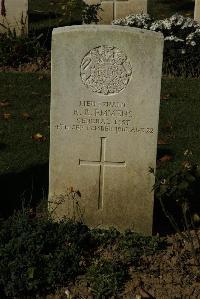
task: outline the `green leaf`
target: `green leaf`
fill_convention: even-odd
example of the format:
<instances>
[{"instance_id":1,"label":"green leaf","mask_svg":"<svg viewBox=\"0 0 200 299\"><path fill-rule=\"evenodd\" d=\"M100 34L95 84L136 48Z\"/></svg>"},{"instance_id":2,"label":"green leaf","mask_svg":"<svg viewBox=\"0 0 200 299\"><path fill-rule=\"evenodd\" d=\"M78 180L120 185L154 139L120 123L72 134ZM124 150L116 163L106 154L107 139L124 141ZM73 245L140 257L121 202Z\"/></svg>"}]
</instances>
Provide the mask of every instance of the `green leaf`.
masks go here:
<instances>
[{"instance_id":1,"label":"green leaf","mask_svg":"<svg viewBox=\"0 0 200 299\"><path fill-rule=\"evenodd\" d=\"M35 268L34 267L30 267L29 269L28 267L28 277L29 279L33 279L34 277Z\"/></svg>"},{"instance_id":2,"label":"green leaf","mask_svg":"<svg viewBox=\"0 0 200 299\"><path fill-rule=\"evenodd\" d=\"M178 185L177 189L182 190L184 190L188 189L189 185L189 183L185 181L183 182L182 182Z\"/></svg>"}]
</instances>

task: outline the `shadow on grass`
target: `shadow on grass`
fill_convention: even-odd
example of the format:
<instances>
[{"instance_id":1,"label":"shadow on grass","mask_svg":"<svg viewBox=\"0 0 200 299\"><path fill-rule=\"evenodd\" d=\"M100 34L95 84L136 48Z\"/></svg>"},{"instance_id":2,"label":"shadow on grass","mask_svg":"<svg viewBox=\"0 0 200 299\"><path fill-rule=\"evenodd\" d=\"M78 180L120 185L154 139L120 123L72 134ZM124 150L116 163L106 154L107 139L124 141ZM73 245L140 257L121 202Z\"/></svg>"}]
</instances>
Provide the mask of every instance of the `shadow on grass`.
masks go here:
<instances>
[{"instance_id":1,"label":"shadow on grass","mask_svg":"<svg viewBox=\"0 0 200 299\"><path fill-rule=\"evenodd\" d=\"M166 147L162 147L164 146L160 147L158 145L157 154L157 160L158 160L164 156L167 155L174 157L175 155L175 153L173 152L174 151Z\"/></svg>"},{"instance_id":2,"label":"shadow on grass","mask_svg":"<svg viewBox=\"0 0 200 299\"><path fill-rule=\"evenodd\" d=\"M154 206L153 229L153 235L155 235L158 233L162 236L167 234L171 234L175 232L173 228L163 211L160 203L158 199L156 197L154 202ZM182 215L178 215L178 213L176 213L176 218L178 218ZM173 208L173 206L170 207Z\"/></svg>"},{"instance_id":3,"label":"shadow on grass","mask_svg":"<svg viewBox=\"0 0 200 299\"><path fill-rule=\"evenodd\" d=\"M7 145L4 143L0 143L0 150L3 151L7 148Z\"/></svg>"},{"instance_id":4,"label":"shadow on grass","mask_svg":"<svg viewBox=\"0 0 200 299\"><path fill-rule=\"evenodd\" d=\"M41 165L37 165L29 168L20 173L10 173L1 175L0 178L1 198L0 205L0 218L6 218L13 214L14 210L18 210L24 207L30 207L35 209L38 204L48 196L48 163Z\"/></svg>"}]
</instances>

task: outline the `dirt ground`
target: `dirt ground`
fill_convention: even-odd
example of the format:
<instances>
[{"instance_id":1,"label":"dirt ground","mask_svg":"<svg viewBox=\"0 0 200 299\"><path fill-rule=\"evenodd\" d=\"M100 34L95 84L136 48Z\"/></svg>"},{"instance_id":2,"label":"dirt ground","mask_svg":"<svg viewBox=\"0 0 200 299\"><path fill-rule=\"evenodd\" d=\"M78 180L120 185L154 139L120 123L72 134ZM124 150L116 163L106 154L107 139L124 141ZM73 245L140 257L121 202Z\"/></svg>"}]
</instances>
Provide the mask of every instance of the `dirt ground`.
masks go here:
<instances>
[{"instance_id":1,"label":"dirt ground","mask_svg":"<svg viewBox=\"0 0 200 299\"><path fill-rule=\"evenodd\" d=\"M159 254L154 256L145 257L141 259L141 269L133 269L132 274L132 280L128 282L125 288L125 291L122 298L137 298L136 296L143 298L154 298L158 299L177 298L200 298L200 266L197 260L200 257L196 254L192 254L191 241L185 241L178 235L168 236L168 243L169 245L167 249ZM197 236L193 230L192 235L195 248L199 248L199 241L197 237L200 237L200 232L199 230ZM149 297L145 297L145 292L149 293Z\"/></svg>"},{"instance_id":2,"label":"dirt ground","mask_svg":"<svg viewBox=\"0 0 200 299\"><path fill-rule=\"evenodd\" d=\"M192 231L189 238L185 234L181 236L179 234L173 235L167 237L167 249L155 255L142 257L138 268L134 268L130 267L129 272L131 279L125 284L123 293L109 298L114 299L114 298L135 299L151 298L160 299L200 299L200 252L194 254L193 250L200 249L200 230L196 231ZM62 290L59 295L49 296L45 299L62 299L66 298L71 299L95 299L95 296L92 295L90 287L84 277L80 277L74 284ZM192 245L191 238L193 241L194 246L192 249L191 243Z\"/></svg>"}]
</instances>

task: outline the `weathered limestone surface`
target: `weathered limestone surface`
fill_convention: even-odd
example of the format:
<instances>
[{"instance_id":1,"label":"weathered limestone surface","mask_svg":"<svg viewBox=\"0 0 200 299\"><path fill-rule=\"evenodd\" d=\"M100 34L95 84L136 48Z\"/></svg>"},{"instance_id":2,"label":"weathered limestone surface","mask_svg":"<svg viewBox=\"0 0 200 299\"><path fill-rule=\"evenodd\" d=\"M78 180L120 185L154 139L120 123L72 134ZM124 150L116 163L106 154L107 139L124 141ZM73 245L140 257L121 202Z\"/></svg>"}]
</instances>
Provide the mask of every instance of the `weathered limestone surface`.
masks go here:
<instances>
[{"instance_id":1,"label":"weathered limestone surface","mask_svg":"<svg viewBox=\"0 0 200 299\"><path fill-rule=\"evenodd\" d=\"M50 165L49 207L58 220L64 216L80 219L81 214L85 223L92 227L106 227L114 226L121 230L128 228L146 234L151 234L154 196L152 189L154 182L154 176L149 173L149 168L155 168L157 141L163 45L163 36L159 33L121 26L91 25L85 26L73 26L54 29L52 43L52 75ZM80 192L80 198L73 190Z\"/></svg>"},{"instance_id":2,"label":"weathered limestone surface","mask_svg":"<svg viewBox=\"0 0 200 299\"><path fill-rule=\"evenodd\" d=\"M195 5L194 16L194 20L200 23L200 0L195 0Z\"/></svg>"},{"instance_id":3,"label":"weathered limestone surface","mask_svg":"<svg viewBox=\"0 0 200 299\"><path fill-rule=\"evenodd\" d=\"M147 0L131 0L125 1L127 0L123 0L119 1L116 1L115 8L115 12L114 19L119 18L123 18L130 14L145 13L147 13Z\"/></svg>"},{"instance_id":4,"label":"weathered limestone surface","mask_svg":"<svg viewBox=\"0 0 200 299\"><path fill-rule=\"evenodd\" d=\"M92 4L101 4L101 6L102 10L100 10L98 15L100 20L99 24L111 24L113 20L117 18L121 18L125 17L130 14L145 13L147 13L147 1L149 0L112 0L114 1L108 0L104 1L98 0L85 0L86 3L91 5Z\"/></svg>"},{"instance_id":5,"label":"weathered limestone surface","mask_svg":"<svg viewBox=\"0 0 200 299\"><path fill-rule=\"evenodd\" d=\"M28 0L4 0L4 2L1 1L0 6L0 32L6 32L6 31L8 27L11 31L15 30L18 35L21 35L23 33L27 33L28 31Z\"/></svg>"}]
</instances>

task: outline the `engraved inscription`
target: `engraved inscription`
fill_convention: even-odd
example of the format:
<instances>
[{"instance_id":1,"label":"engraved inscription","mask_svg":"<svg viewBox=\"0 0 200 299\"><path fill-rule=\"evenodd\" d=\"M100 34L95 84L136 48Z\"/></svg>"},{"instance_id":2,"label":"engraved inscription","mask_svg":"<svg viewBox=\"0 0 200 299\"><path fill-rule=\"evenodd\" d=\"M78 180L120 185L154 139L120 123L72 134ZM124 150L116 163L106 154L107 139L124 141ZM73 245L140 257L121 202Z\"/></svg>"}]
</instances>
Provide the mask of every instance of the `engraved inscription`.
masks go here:
<instances>
[{"instance_id":1,"label":"engraved inscription","mask_svg":"<svg viewBox=\"0 0 200 299\"><path fill-rule=\"evenodd\" d=\"M125 133L129 133L137 135L148 134L154 134L154 128L148 127L142 125L143 121L139 123L136 115L135 111L131 110L128 104L124 102L120 101L103 101L85 100L83 99L79 101L74 103L74 109L72 110L73 118L72 123L65 123L65 121L55 125L55 127L57 130L65 132L70 130L77 131L107 132L111 132L117 134Z\"/></svg>"},{"instance_id":2,"label":"engraved inscription","mask_svg":"<svg viewBox=\"0 0 200 299\"><path fill-rule=\"evenodd\" d=\"M80 72L82 81L88 88L94 92L103 94L108 95L116 94L125 89L131 77L132 71L132 67L130 62L125 53L118 48L104 45L105 46L100 46L93 49L84 57L81 64L81 68Z\"/></svg>"},{"instance_id":3,"label":"engraved inscription","mask_svg":"<svg viewBox=\"0 0 200 299\"><path fill-rule=\"evenodd\" d=\"M106 161L106 137L99 137L101 138L100 151L100 156L98 161L79 160L79 165L82 166L98 166L99 168L99 182L98 201L98 209L103 209L103 205L104 179L105 167L126 167L126 162L124 161L120 162Z\"/></svg>"}]
</instances>

